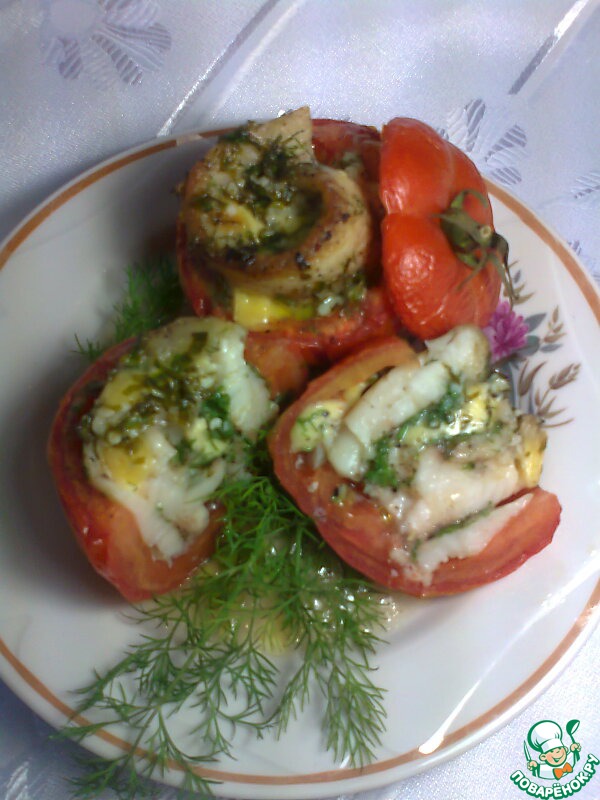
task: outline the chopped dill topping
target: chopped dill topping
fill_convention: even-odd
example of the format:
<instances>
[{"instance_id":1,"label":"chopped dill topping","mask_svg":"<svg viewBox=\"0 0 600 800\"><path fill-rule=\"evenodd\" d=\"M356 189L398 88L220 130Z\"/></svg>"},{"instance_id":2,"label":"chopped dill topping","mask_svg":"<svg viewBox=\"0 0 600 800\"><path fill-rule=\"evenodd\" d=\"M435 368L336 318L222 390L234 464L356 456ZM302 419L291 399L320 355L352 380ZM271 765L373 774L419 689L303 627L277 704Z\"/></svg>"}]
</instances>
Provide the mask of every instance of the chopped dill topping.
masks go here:
<instances>
[{"instance_id":1,"label":"chopped dill topping","mask_svg":"<svg viewBox=\"0 0 600 800\"><path fill-rule=\"evenodd\" d=\"M195 235L191 239L214 256L237 260L251 265L258 252L278 252L286 250L301 242L320 214L321 200L319 192L310 189L305 179L314 170L314 166L301 157L301 151L294 137L284 139L280 136L264 140L254 134L250 127L245 126L222 137L218 144L206 159L209 169L197 192L190 198L190 207L196 212L198 225L194 227Z\"/></svg>"},{"instance_id":2,"label":"chopped dill topping","mask_svg":"<svg viewBox=\"0 0 600 800\"><path fill-rule=\"evenodd\" d=\"M392 434L380 437L374 444L374 453L364 477L365 482L374 484L378 486L389 487L395 490L398 488L399 482L398 476L395 469L390 463L390 451L394 447Z\"/></svg>"}]
</instances>

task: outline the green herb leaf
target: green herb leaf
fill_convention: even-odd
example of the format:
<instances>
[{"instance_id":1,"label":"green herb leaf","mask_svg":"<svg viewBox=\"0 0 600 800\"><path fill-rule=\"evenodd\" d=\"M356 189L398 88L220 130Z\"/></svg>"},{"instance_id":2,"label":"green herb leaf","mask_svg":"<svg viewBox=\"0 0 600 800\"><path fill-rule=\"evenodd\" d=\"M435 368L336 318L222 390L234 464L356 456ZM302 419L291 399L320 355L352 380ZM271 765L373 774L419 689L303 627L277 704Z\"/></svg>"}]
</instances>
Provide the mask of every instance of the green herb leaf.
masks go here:
<instances>
[{"instance_id":1,"label":"green herb leaf","mask_svg":"<svg viewBox=\"0 0 600 800\"><path fill-rule=\"evenodd\" d=\"M179 281L174 258L170 256L159 256L136 263L126 270L126 281L123 300L114 307L113 335L104 342L87 340L84 344L75 336L77 352L90 362L97 360L104 351L115 344L163 325L175 318L183 310L184 298Z\"/></svg>"},{"instance_id":2,"label":"green herb leaf","mask_svg":"<svg viewBox=\"0 0 600 800\"><path fill-rule=\"evenodd\" d=\"M374 484L378 486L389 487L393 489L397 489L399 484L399 479L396 471L390 463L390 452L393 446L393 435L384 435L375 442L374 453L364 477L365 482Z\"/></svg>"},{"instance_id":3,"label":"green herb leaf","mask_svg":"<svg viewBox=\"0 0 600 800\"><path fill-rule=\"evenodd\" d=\"M259 442L248 443L249 468L256 474L224 484L215 498L223 505L223 527L213 558L177 592L159 597L135 611L135 618L143 627L143 635L117 664L82 690L76 713L81 714L94 710L94 724L68 727L62 734L80 741L109 725L125 723L132 737L132 749L114 762L97 762L88 777L82 776L76 797L90 797L107 786L120 787L124 797L137 798L136 776L158 777L173 764L182 769L188 788L210 794L210 784L198 772L197 768L231 752L232 737L239 728L253 730L260 739L269 730L279 737L315 695L322 697L324 738L337 760L346 757L353 766L366 765L373 757L385 724L384 692L373 683L370 659L379 643L383 628L378 595L369 583L338 560L306 517L272 477L264 433ZM189 754L170 731L171 714L194 708L194 728L185 739L195 742L195 752ZM300 664L288 679L290 650L301 655ZM133 751L138 747L145 753L135 765Z\"/></svg>"}]
</instances>

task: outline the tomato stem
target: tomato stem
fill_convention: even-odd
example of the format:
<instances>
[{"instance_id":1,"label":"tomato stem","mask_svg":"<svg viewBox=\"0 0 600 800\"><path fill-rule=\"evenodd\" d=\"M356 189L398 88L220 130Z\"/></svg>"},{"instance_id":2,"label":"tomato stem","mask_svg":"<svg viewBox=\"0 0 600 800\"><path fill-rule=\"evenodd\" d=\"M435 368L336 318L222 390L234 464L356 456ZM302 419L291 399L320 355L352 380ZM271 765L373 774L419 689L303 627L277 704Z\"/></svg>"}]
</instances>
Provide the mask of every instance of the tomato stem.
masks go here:
<instances>
[{"instance_id":1,"label":"tomato stem","mask_svg":"<svg viewBox=\"0 0 600 800\"><path fill-rule=\"evenodd\" d=\"M470 195L475 196L486 207L490 201L478 191L467 189L457 194L446 211L436 216L440 219L440 225L455 255L471 272L458 287L459 290L489 263L494 267L502 281L505 292L511 303L514 302L515 293L510 274L508 259L509 246L507 241L489 224L479 224L464 208L465 199Z\"/></svg>"}]
</instances>

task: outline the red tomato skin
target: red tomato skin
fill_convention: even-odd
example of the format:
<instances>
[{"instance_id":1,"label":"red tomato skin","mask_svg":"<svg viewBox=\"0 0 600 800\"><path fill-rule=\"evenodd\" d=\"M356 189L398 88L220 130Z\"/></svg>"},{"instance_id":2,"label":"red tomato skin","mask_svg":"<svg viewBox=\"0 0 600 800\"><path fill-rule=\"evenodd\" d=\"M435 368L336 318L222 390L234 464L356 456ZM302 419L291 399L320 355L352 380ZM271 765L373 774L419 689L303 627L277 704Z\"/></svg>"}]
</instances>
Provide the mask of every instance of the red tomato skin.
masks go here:
<instances>
[{"instance_id":1,"label":"red tomato skin","mask_svg":"<svg viewBox=\"0 0 600 800\"><path fill-rule=\"evenodd\" d=\"M350 308L337 310L326 316L303 320L286 319L272 323L265 332L285 336L300 346L309 364L320 366L334 361L351 352L360 344L372 338L393 335L399 327L386 291L380 286L381 239L375 237L368 259L374 286L369 287L363 300ZM349 122L317 118L313 123L313 143L317 160L328 166L338 166L345 153L353 152L360 156L364 166L364 173L359 180L375 218L379 220L383 217L383 209L378 194L380 137L374 128ZM198 263L188 249L185 227L179 221L176 233L176 250L180 280L186 296L195 314L199 316L211 315L231 319L231 313L214 299L208 270Z\"/></svg>"},{"instance_id":2,"label":"red tomato skin","mask_svg":"<svg viewBox=\"0 0 600 800\"><path fill-rule=\"evenodd\" d=\"M482 327L486 325L497 305L498 298L497 283L499 279L494 269L485 269L465 282L465 273L469 271L456 259L446 238L436 221L429 218L396 213L387 215L382 224L383 240L383 264L394 266L386 268L386 283L393 298L395 310L406 329L421 339L428 339L440 336L457 326L469 322Z\"/></svg>"},{"instance_id":3,"label":"red tomato skin","mask_svg":"<svg viewBox=\"0 0 600 800\"><path fill-rule=\"evenodd\" d=\"M291 430L297 417L310 404L320 399L330 399L382 369L408 362L416 356L406 344L398 339L386 339L370 345L337 365L309 385L306 391L280 418L270 438L270 449L277 477L302 511L312 518L324 539L341 558L355 569L383 587L423 598L461 593L497 580L515 570L530 557L549 544L560 519L560 505L555 495L538 488L531 491L531 498L525 509L513 517L480 553L470 558L452 559L438 567L429 586L410 578L391 557L391 551L398 541L391 519L380 506L362 493L359 487L350 485L350 499L341 504L332 502L333 492L343 481L328 462L314 469L309 458L290 451Z\"/></svg>"},{"instance_id":4,"label":"red tomato skin","mask_svg":"<svg viewBox=\"0 0 600 800\"><path fill-rule=\"evenodd\" d=\"M187 550L169 562L155 557L151 549L145 544L135 518L128 509L106 496L89 482L83 462L83 446L78 430L82 417L90 410L118 360L132 348L135 340L129 340L107 350L71 387L62 400L52 426L48 443L47 454L61 504L78 543L94 569L115 587L127 601L136 602L177 589L213 551L215 538L220 528L220 509L211 510L207 528L192 542ZM290 391L297 393L306 383L308 373L305 361L292 344L275 340L264 342L260 336L248 335L246 351L247 360L263 372L273 396Z\"/></svg>"},{"instance_id":5,"label":"red tomato skin","mask_svg":"<svg viewBox=\"0 0 600 800\"><path fill-rule=\"evenodd\" d=\"M283 395L295 397L306 387L309 376L309 369L301 347L295 342L283 336L275 336L260 332L249 332L246 339L245 352L245 359L254 366L266 381L272 397L277 398Z\"/></svg>"},{"instance_id":6,"label":"red tomato skin","mask_svg":"<svg viewBox=\"0 0 600 800\"><path fill-rule=\"evenodd\" d=\"M332 119L317 118L313 120L313 143L315 155L318 161L324 164L335 167L340 167L340 160L346 152L355 152L359 154L364 165L367 178L376 182L379 178L380 134L375 127L360 124Z\"/></svg>"},{"instance_id":7,"label":"red tomato skin","mask_svg":"<svg viewBox=\"0 0 600 800\"><path fill-rule=\"evenodd\" d=\"M453 157L453 178L450 193L451 200L466 187L478 193L488 200L484 203L471 194L465 200L464 209L480 224L493 224L493 216L486 185L484 180L474 164L465 153L448 141L447 146Z\"/></svg>"},{"instance_id":8,"label":"red tomato skin","mask_svg":"<svg viewBox=\"0 0 600 800\"><path fill-rule=\"evenodd\" d=\"M380 194L387 215L382 222L382 259L385 282L389 288L393 306L401 322L409 332L422 338L432 338L443 334L459 324L471 323L483 326L487 324L498 303L502 279L491 261L476 275L458 259L441 228L439 216L460 192L467 189L478 194L470 194L465 198L464 209L479 225L493 225L492 212L484 180L471 160L455 146L445 140L424 122L406 118L396 118L383 127L380 172Z\"/></svg>"},{"instance_id":9,"label":"red tomato skin","mask_svg":"<svg viewBox=\"0 0 600 800\"><path fill-rule=\"evenodd\" d=\"M453 183L453 158L445 142L431 127L420 121L401 118L394 118L383 127L381 151L380 196L387 213L409 213L419 216L437 214L446 208L451 187Z\"/></svg>"}]
</instances>

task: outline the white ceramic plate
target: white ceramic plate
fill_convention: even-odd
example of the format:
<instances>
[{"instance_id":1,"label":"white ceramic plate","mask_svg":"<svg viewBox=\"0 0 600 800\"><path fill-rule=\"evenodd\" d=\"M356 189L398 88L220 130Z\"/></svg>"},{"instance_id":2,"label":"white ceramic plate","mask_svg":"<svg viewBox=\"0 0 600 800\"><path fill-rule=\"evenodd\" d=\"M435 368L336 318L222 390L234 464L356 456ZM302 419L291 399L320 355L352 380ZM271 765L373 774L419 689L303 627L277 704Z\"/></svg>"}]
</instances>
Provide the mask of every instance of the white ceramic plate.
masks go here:
<instances>
[{"instance_id":1,"label":"white ceramic plate","mask_svg":"<svg viewBox=\"0 0 600 800\"><path fill-rule=\"evenodd\" d=\"M600 405L598 374L600 298L572 254L536 217L502 189L491 186L497 227L509 240L525 302L516 309L531 320L538 338L521 376L521 403L545 408L551 426L542 486L559 494L564 514L553 544L509 577L475 592L449 599L403 602L399 623L377 655L377 683L387 689L388 728L374 763L360 771L336 762L324 749L315 708L309 708L280 741L239 736L234 741L235 759L224 759L204 774L224 782L218 793L241 798L303 798L329 796L377 787L426 769L470 747L508 721L552 680L590 629L600 596L598 581L600 446L597 410ZM91 681L93 669L109 668L135 633L122 614L126 608L109 586L92 572L75 544L60 510L45 460L45 440L58 400L84 365L73 352L75 332L82 339L99 339L120 294L124 266L170 240L178 203L171 190L206 146L199 137L164 141L131 151L84 175L49 199L0 248L0 442L0 675L29 706L55 726L63 725L74 703L71 691ZM108 757L123 752L127 730L90 737L87 747ZM173 770L166 779L176 783L180 776Z\"/></svg>"}]
</instances>

